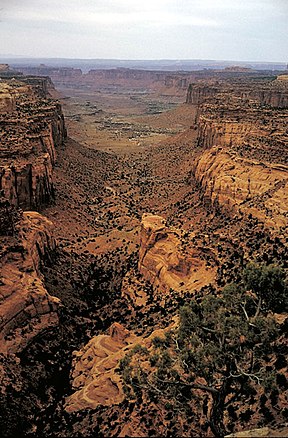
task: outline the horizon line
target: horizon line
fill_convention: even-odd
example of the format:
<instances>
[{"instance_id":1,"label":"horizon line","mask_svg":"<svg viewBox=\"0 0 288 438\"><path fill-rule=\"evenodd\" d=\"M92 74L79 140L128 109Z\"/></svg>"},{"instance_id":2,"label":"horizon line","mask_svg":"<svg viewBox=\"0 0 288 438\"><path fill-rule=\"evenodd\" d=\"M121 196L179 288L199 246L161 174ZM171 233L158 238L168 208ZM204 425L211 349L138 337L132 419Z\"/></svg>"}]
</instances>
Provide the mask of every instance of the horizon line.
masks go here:
<instances>
[{"instance_id":1,"label":"horizon line","mask_svg":"<svg viewBox=\"0 0 288 438\"><path fill-rule=\"evenodd\" d=\"M42 60L40 59L52 60L91 61L116 61L132 62L163 62L167 61L182 62L226 62L251 63L255 63L259 64L263 63L268 64L273 64L277 63L282 64L288 64L288 62L286 61L249 60L225 59L219 59L197 58L149 58L145 59L125 58L85 58L71 57L49 56L43 56L39 57L27 55L0 54L0 58L13 59L19 58L19 60L21 59Z\"/></svg>"}]
</instances>

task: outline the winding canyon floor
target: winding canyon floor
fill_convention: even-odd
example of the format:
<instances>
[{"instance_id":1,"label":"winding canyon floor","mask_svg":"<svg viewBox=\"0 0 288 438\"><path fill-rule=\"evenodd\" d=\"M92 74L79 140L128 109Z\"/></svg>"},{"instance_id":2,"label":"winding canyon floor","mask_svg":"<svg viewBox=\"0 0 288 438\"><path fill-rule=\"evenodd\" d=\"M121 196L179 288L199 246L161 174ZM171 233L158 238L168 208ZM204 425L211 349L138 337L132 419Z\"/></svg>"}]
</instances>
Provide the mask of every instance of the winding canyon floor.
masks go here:
<instances>
[{"instance_id":1,"label":"winding canyon floor","mask_svg":"<svg viewBox=\"0 0 288 438\"><path fill-rule=\"evenodd\" d=\"M66 88L60 91L66 96L62 101L69 137L65 147L59 152L55 171L56 203L42 212L54 222L56 236L60 246L67 254L97 256L116 250L125 257L138 248L140 223L143 213L157 214L164 217L169 224L185 231L185 244L189 249L189 243L205 249L206 257L213 252L215 258L225 262L225 257L230 259L233 248L242 247L250 257L261 259L261 253L264 249L259 232L258 242L249 241L249 235L262 228L256 219L240 216L226 217L223 213L215 211L201 193L200 187L193 177L192 164L203 151L197 145L195 121L195 107L183 103L185 97L157 96L147 93L136 93L107 90L93 93L76 89ZM219 235L223 245L219 251ZM276 251L281 252L281 244Z\"/></svg>"},{"instance_id":2,"label":"winding canyon floor","mask_svg":"<svg viewBox=\"0 0 288 438\"><path fill-rule=\"evenodd\" d=\"M65 149L60 151L55 173L56 199L55 206L44 211L47 216L53 218L59 238L64 240L69 236L66 247L82 248L83 242L73 242L73 231L78 238L85 240L116 233L116 227L123 229L118 231L119 237L125 238L128 231L135 228L144 211L166 211L168 205L179 200L179 191L184 194L191 189L186 182L192 145L195 137L194 130L188 129L193 121L193 113L190 106L171 101L169 97L159 103L162 113L150 114L149 103L140 97L136 100L128 95L120 96L108 93L101 93L93 95L74 94L69 90L72 96L65 99L63 104L69 137Z\"/></svg>"}]
</instances>

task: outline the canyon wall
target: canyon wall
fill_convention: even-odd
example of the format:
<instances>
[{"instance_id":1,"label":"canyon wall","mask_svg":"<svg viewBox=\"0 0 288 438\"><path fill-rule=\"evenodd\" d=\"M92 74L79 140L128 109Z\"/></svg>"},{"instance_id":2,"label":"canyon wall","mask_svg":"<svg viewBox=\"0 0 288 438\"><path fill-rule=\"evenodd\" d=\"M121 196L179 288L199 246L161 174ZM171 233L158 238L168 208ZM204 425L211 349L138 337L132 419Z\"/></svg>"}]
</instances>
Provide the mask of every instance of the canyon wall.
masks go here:
<instances>
[{"instance_id":1,"label":"canyon wall","mask_svg":"<svg viewBox=\"0 0 288 438\"><path fill-rule=\"evenodd\" d=\"M122 68L117 69L101 70L91 70L85 75L83 75L82 82L92 85L97 85L108 86L106 85L115 86L120 85L138 88L139 87L146 87L157 88L161 87L166 88L170 88L186 90L189 81L194 75L186 73L161 72L145 70L138 70Z\"/></svg>"},{"instance_id":2,"label":"canyon wall","mask_svg":"<svg viewBox=\"0 0 288 438\"><path fill-rule=\"evenodd\" d=\"M171 72L146 70L125 68L91 69L87 73L83 73L81 69L71 68L60 68L48 67L43 64L38 67L19 67L19 70L26 75L48 76L51 77L56 86L61 88L72 86L75 88L85 88L101 90L102 88L115 89L120 86L125 89L142 90L140 91L154 90L159 93L180 93L184 96L188 85L195 78L195 73L187 72Z\"/></svg>"},{"instance_id":3,"label":"canyon wall","mask_svg":"<svg viewBox=\"0 0 288 438\"><path fill-rule=\"evenodd\" d=\"M265 80L267 73L249 69L238 69L214 70L182 71L163 71L128 68L110 68L92 69L84 74L80 68L64 67L50 67L43 64L38 66L24 67L20 66L16 68L27 76L41 76L50 77L57 87L63 88L67 87L95 89L124 87L123 88L145 91L150 90L164 95L174 93L182 96L187 89L186 102L199 105L208 98L214 98L220 90L226 93L237 92L243 99L246 95L263 105L268 105L279 108L284 108L288 106L288 94L282 79L286 75L274 76L270 73L269 81ZM244 81L248 78L255 82L256 87L249 85ZM277 87L269 82L276 79ZM222 89L225 84L225 90Z\"/></svg>"},{"instance_id":4,"label":"canyon wall","mask_svg":"<svg viewBox=\"0 0 288 438\"><path fill-rule=\"evenodd\" d=\"M204 152L195 164L194 171L196 179L200 182L205 195L211 200L213 205L224 207L229 211L238 211L251 213L260 220L264 222L267 226L276 228L287 227L288 223L287 211L288 199L288 167L283 165L275 165L244 158L239 156L234 152L218 146L214 146Z\"/></svg>"},{"instance_id":5,"label":"canyon wall","mask_svg":"<svg viewBox=\"0 0 288 438\"><path fill-rule=\"evenodd\" d=\"M271 78L254 81L243 78L240 80L229 80L201 82L190 85L187 92L187 103L197 106L198 146L202 148L202 152L196 160L192 170L196 179L201 185L205 197L218 207L231 211L251 214L256 217L270 227L278 229L287 227L288 183L288 140L287 125L288 115L287 104L288 88L287 81Z\"/></svg>"},{"instance_id":6,"label":"canyon wall","mask_svg":"<svg viewBox=\"0 0 288 438\"><path fill-rule=\"evenodd\" d=\"M231 98L236 97L241 99L241 103L252 101L256 102L260 105L279 109L288 107L288 100L287 81L285 81L285 75L276 77L271 75L267 77L261 75L258 77L254 74L240 76L236 75L229 76L225 78L225 75L218 76L212 73L206 78L202 79L200 75L197 81L189 84L186 96L186 104L200 105L204 103L215 103L215 100L227 102Z\"/></svg>"},{"instance_id":7,"label":"canyon wall","mask_svg":"<svg viewBox=\"0 0 288 438\"><path fill-rule=\"evenodd\" d=\"M45 259L49 258L55 247L55 240L52 234L53 228L52 223L37 212L25 212L20 218L14 229L13 236L1 237L1 273L0 296L0 351L5 354L21 352L40 332L58 324L58 316L57 312L60 302L58 298L49 295L44 284L40 268Z\"/></svg>"},{"instance_id":8,"label":"canyon wall","mask_svg":"<svg viewBox=\"0 0 288 438\"><path fill-rule=\"evenodd\" d=\"M285 81L285 75L279 76L274 80L269 82L269 83L257 90L252 90L249 97L256 99L260 105L264 105L269 106L275 108L288 108L288 98L287 81Z\"/></svg>"},{"instance_id":9,"label":"canyon wall","mask_svg":"<svg viewBox=\"0 0 288 438\"><path fill-rule=\"evenodd\" d=\"M66 134L64 119L60 104L48 98L48 90L52 83L41 78L35 78L31 80L26 78L29 85L24 81L14 80L2 82L0 86L0 132L1 141L0 146L0 190L10 203L23 209L37 209L42 205L50 202L54 196L54 190L52 176L52 172L56 157L56 149L63 144Z\"/></svg>"},{"instance_id":10,"label":"canyon wall","mask_svg":"<svg viewBox=\"0 0 288 438\"><path fill-rule=\"evenodd\" d=\"M209 148L214 145L229 146L239 146L249 137L253 135L257 135L259 132L256 125L251 122L237 122L234 120L213 120L204 115L199 117L198 124L198 145L205 148Z\"/></svg>"},{"instance_id":11,"label":"canyon wall","mask_svg":"<svg viewBox=\"0 0 288 438\"><path fill-rule=\"evenodd\" d=\"M210 85L206 83L200 83L199 85L196 83L192 83L194 84L189 84L186 96L186 103L189 104L199 105L205 102L207 99L212 98L219 92L219 88L216 84Z\"/></svg>"},{"instance_id":12,"label":"canyon wall","mask_svg":"<svg viewBox=\"0 0 288 438\"><path fill-rule=\"evenodd\" d=\"M60 302L57 298L50 296L45 287L41 271L42 263L49 259L56 246L52 223L38 213L29 210L35 210L52 201L54 196L53 173L58 148L62 146L66 136L65 124L60 104L51 99L50 92L54 88L50 78L24 77L0 81L0 229L1 243L0 324L0 348L3 353L19 353L40 333L58 324L58 309Z\"/></svg>"}]
</instances>

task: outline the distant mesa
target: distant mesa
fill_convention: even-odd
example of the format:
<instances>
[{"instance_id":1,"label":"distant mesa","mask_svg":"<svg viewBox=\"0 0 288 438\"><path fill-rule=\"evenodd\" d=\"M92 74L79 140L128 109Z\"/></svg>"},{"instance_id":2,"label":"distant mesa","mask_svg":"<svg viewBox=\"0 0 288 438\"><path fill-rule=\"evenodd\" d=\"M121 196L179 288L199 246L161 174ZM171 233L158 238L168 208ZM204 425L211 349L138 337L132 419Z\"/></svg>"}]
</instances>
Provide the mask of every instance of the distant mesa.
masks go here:
<instances>
[{"instance_id":1,"label":"distant mesa","mask_svg":"<svg viewBox=\"0 0 288 438\"><path fill-rule=\"evenodd\" d=\"M248 67L238 66L240 65L234 65L236 66L231 66L225 67L224 71L239 72L249 72L253 71L253 69Z\"/></svg>"}]
</instances>

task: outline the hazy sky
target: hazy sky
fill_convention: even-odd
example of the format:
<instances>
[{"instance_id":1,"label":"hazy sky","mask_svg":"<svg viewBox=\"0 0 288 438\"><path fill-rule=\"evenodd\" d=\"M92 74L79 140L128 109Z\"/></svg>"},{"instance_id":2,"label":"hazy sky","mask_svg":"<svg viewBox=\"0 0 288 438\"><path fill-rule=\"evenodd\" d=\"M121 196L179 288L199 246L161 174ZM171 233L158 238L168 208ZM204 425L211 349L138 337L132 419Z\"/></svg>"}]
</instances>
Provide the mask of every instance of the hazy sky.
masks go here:
<instances>
[{"instance_id":1,"label":"hazy sky","mask_svg":"<svg viewBox=\"0 0 288 438\"><path fill-rule=\"evenodd\" d=\"M0 0L0 54L8 54L41 57L93 58L152 59L204 59L262 61L275 61L288 62L288 0L47 0Z\"/></svg>"}]
</instances>

